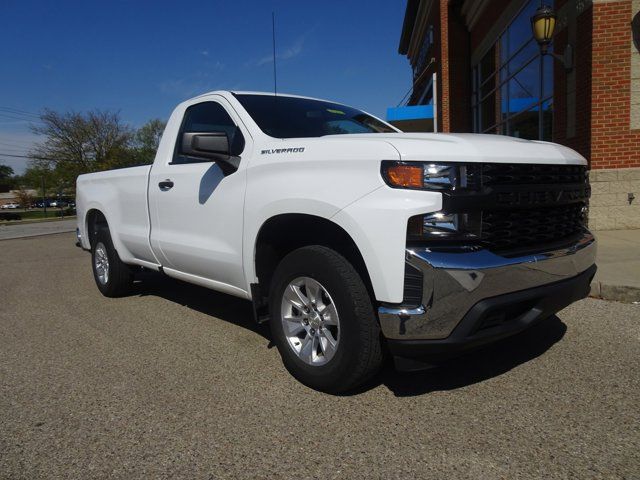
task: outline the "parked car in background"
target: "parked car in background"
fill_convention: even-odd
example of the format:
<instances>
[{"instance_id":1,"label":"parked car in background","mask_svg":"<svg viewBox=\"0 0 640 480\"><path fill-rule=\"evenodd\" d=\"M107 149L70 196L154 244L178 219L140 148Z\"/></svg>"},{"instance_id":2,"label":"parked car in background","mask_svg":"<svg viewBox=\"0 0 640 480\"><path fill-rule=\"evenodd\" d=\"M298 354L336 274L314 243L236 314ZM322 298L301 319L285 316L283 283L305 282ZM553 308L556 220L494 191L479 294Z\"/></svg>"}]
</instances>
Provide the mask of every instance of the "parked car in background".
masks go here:
<instances>
[{"instance_id":1,"label":"parked car in background","mask_svg":"<svg viewBox=\"0 0 640 480\"><path fill-rule=\"evenodd\" d=\"M66 208L68 207L75 208L75 201L67 198L60 198L50 201L50 202L48 206L55 208Z\"/></svg>"},{"instance_id":2,"label":"parked car in background","mask_svg":"<svg viewBox=\"0 0 640 480\"><path fill-rule=\"evenodd\" d=\"M52 202L54 202L50 199L48 199L44 200L40 199L35 201L34 200L33 206L36 208L44 208L45 206L48 208L52 207Z\"/></svg>"},{"instance_id":3,"label":"parked car in background","mask_svg":"<svg viewBox=\"0 0 640 480\"><path fill-rule=\"evenodd\" d=\"M16 209L21 208L20 204L13 202L2 205L0 208L3 209Z\"/></svg>"}]
</instances>

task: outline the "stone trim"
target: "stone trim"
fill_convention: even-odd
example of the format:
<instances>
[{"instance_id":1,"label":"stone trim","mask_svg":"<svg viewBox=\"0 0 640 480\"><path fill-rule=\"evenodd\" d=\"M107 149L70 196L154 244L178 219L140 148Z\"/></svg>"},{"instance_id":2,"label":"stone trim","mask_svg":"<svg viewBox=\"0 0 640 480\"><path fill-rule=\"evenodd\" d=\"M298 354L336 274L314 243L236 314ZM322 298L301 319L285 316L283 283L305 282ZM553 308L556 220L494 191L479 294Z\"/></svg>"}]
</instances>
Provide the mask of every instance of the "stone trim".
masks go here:
<instances>
[{"instance_id":1,"label":"stone trim","mask_svg":"<svg viewBox=\"0 0 640 480\"><path fill-rule=\"evenodd\" d=\"M622 168L618 169L605 169L593 170L589 173L592 192L589 215L589 227L593 230L608 230L640 228L640 168ZM629 194L635 197L629 204Z\"/></svg>"}]
</instances>

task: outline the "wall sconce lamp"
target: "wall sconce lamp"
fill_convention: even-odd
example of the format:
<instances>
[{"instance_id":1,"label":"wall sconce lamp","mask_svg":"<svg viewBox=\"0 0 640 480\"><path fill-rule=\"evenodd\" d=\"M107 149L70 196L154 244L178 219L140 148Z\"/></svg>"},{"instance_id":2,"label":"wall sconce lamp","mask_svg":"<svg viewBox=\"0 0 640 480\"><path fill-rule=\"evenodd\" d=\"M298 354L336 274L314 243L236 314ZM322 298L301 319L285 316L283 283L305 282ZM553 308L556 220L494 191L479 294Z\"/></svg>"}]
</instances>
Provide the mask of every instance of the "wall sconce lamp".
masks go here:
<instances>
[{"instance_id":1,"label":"wall sconce lamp","mask_svg":"<svg viewBox=\"0 0 640 480\"><path fill-rule=\"evenodd\" d=\"M531 18L531 22L533 35L540 48L541 55L550 55L554 58L562 63L566 71L569 72L574 68L573 48L569 43L565 48L564 54L560 55L550 52L548 48L552 41L556 25L557 16L550 6L542 5Z\"/></svg>"}]
</instances>

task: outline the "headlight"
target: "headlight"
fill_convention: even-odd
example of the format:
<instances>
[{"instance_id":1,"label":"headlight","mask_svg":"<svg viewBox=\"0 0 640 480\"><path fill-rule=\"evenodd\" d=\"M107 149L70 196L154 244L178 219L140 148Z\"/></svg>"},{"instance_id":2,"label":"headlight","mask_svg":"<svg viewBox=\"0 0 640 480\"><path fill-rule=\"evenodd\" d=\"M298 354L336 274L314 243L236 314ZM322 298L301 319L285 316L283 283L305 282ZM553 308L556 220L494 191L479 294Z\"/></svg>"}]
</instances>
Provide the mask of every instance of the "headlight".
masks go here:
<instances>
[{"instance_id":1,"label":"headlight","mask_svg":"<svg viewBox=\"0 0 640 480\"><path fill-rule=\"evenodd\" d=\"M453 191L451 190L473 188L475 184L477 165L451 164L424 162L413 162L383 161L381 169L382 177L389 186L396 188L416 189L436 191Z\"/></svg>"},{"instance_id":2,"label":"headlight","mask_svg":"<svg viewBox=\"0 0 640 480\"><path fill-rule=\"evenodd\" d=\"M470 194L470 198L480 190L480 164L417 162L383 161L381 169L382 176L387 184L394 188L434 191L441 192L449 198L454 191L463 191ZM481 239L481 228L482 214L480 210L463 213L448 213L444 210L423 215L418 215L410 218L408 223L407 240L411 242L436 241L463 241L467 243L475 243Z\"/></svg>"},{"instance_id":3,"label":"headlight","mask_svg":"<svg viewBox=\"0 0 640 480\"><path fill-rule=\"evenodd\" d=\"M408 225L407 237L408 241L442 240L452 240L477 241L481 239L481 226L482 212L461 213L448 213L438 212L410 217Z\"/></svg>"}]
</instances>

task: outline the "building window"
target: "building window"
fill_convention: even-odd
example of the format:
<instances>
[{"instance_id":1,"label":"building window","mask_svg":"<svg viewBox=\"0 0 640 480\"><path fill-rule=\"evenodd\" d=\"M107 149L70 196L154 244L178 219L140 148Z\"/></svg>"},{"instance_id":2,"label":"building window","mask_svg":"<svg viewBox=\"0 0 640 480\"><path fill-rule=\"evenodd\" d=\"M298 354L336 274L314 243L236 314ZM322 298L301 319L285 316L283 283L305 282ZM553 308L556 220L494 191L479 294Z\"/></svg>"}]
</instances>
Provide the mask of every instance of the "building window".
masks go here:
<instances>
[{"instance_id":1,"label":"building window","mask_svg":"<svg viewBox=\"0 0 640 480\"><path fill-rule=\"evenodd\" d=\"M433 75L424 76L424 78L419 89L415 91L419 92L419 96L416 96L412 103L414 105L433 105L433 82L434 78Z\"/></svg>"},{"instance_id":2,"label":"building window","mask_svg":"<svg viewBox=\"0 0 640 480\"><path fill-rule=\"evenodd\" d=\"M553 60L551 56L542 56L538 46L531 33L530 19L540 4L540 0L529 0L524 6L487 52L473 69L473 93L472 100L474 132L500 134L529 139L552 140L553 103Z\"/></svg>"},{"instance_id":3,"label":"building window","mask_svg":"<svg viewBox=\"0 0 640 480\"><path fill-rule=\"evenodd\" d=\"M433 25L428 25L425 31L421 47L420 48L417 61L413 67L413 82L416 87L411 100L411 105L428 105L433 103L433 80L431 75L426 75L426 72L431 62L432 49L434 42L434 30Z\"/></svg>"}]
</instances>

